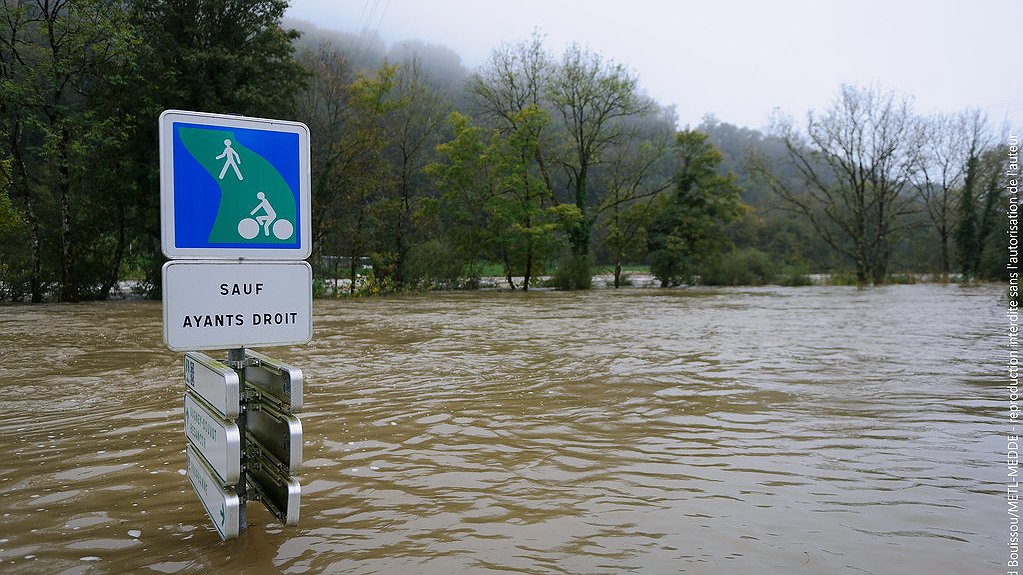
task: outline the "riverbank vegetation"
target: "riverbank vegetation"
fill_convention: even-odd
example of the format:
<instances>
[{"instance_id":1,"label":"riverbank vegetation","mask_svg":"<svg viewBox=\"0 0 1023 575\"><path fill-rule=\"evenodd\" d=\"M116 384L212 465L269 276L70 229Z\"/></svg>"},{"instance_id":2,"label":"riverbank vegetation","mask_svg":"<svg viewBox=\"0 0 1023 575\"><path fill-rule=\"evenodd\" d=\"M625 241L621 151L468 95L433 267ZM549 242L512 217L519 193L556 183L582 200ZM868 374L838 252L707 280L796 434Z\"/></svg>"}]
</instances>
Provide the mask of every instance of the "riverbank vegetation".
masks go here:
<instances>
[{"instance_id":1,"label":"riverbank vegetation","mask_svg":"<svg viewBox=\"0 0 1023 575\"><path fill-rule=\"evenodd\" d=\"M627 64L577 45L555 54L540 34L496 47L483 65L471 71L447 48L411 41L389 47L373 35L323 31L310 24L283 21L284 0L29 1L4 3L0 48L0 301L106 299L119 280L133 279L145 295L159 297L161 267L157 117L167 108L300 120L312 131L313 254L310 259L321 294L387 293L442 288L477 288L484 277L499 276L511 290L546 284L561 289L589 289L596 269L612 269L614 286L623 285L628 265L644 265L662 286L693 284L803 283L810 273L846 276L862 286L927 272L940 279L997 280L1005 276L1007 137L980 112L925 116L913 111L910 98L876 86L838 86L833 104L800 119L778 115L766 132L737 126L709 116L698 126L679 128L673 109L649 98Z\"/></svg>"}]
</instances>

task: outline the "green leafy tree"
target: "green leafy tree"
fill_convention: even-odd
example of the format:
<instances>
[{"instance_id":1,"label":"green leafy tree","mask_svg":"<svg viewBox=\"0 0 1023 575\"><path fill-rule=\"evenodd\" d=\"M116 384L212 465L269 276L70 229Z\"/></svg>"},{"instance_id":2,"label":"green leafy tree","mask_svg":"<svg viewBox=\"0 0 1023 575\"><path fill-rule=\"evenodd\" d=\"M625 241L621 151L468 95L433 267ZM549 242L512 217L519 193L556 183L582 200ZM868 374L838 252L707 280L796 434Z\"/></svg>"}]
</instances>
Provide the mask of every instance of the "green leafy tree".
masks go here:
<instances>
[{"instance_id":1,"label":"green leafy tree","mask_svg":"<svg viewBox=\"0 0 1023 575\"><path fill-rule=\"evenodd\" d=\"M522 290L528 290L533 278L539 274L558 246L557 233L560 229L570 229L578 223L577 211L566 206L552 205L552 198L548 187L536 168L534 159L538 153L535 134L543 132L545 125L551 121L549 115L535 106L529 106L515 117L516 129L497 141L489 157L495 165L496 185L495 194L491 201L493 217L500 227L499 238L507 279L513 288L512 275L523 275Z\"/></svg>"},{"instance_id":2,"label":"green leafy tree","mask_svg":"<svg viewBox=\"0 0 1023 575\"><path fill-rule=\"evenodd\" d=\"M361 259L381 250L381 241L374 232L377 228L375 220L377 204L393 186L393 175L386 154L388 139L386 124L387 118L398 104L392 98L397 66L385 63L372 75L360 75L350 88L351 112L346 128L336 143L342 158L338 171L338 184L328 206L334 206L336 217L331 220L331 233L333 241L325 237L334 253L345 256L349 266L349 291L355 294Z\"/></svg>"},{"instance_id":3,"label":"green leafy tree","mask_svg":"<svg viewBox=\"0 0 1023 575\"><path fill-rule=\"evenodd\" d=\"M971 153L967 166L960 198L954 235L958 258L958 267L966 281L978 278L991 279L1005 279L1006 270L1004 236L998 233L998 228L1006 218L999 217L999 213L1007 213L1008 207L1003 192L1007 183L1005 160L1008 156L1006 147L992 147L980 153Z\"/></svg>"},{"instance_id":4,"label":"green leafy tree","mask_svg":"<svg viewBox=\"0 0 1023 575\"><path fill-rule=\"evenodd\" d=\"M658 198L655 202L647 233L651 272L665 287L692 281L702 267L715 261L731 243L724 231L724 225L740 216L743 210L739 195L741 190L735 185L733 174L719 175L717 169L722 160L721 154L707 140L707 135L692 129L677 134L674 149L678 163L674 178L675 188L672 193Z\"/></svg>"},{"instance_id":5,"label":"green leafy tree","mask_svg":"<svg viewBox=\"0 0 1023 575\"><path fill-rule=\"evenodd\" d=\"M80 257L78 246L94 237L79 234L79 225L105 221L104 214L89 209L89 181L99 170L86 167L88 161L95 159L94 150L117 136L123 115L106 107L100 96L113 84L122 83L121 72L134 61L138 37L130 26L120 3L112 0L38 0L31 2L6 2L4 8L5 25L0 42L0 130L13 164L13 184L28 223L31 259L31 290L34 303L42 300L43 288L44 237L55 237L61 300L78 301L80 295ZM41 207L51 202L55 209L51 220L43 217Z\"/></svg>"},{"instance_id":6,"label":"green leafy tree","mask_svg":"<svg viewBox=\"0 0 1023 575\"><path fill-rule=\"evenodd\" d=\"M496 195L496 180L489 155L499 135L494 131L474 125L469 117L453 111L448 118L453 137L450 141L438 144L438 160L427 167L427 173L434 178L441 192L441 213L447 224L447 233L452 251L450 257L460 265L468 287L479 287L483 267L487 262L498 259L494 250L496 231L490 214L490 199Z\"/></svg>"},{"instance_id":7,"label":"green leafy tree","mask_svg":"<svg viewBox=\"0 0 1023 575\"><path fill-rule=\"evenodd\" d=\"M374 281L380 291L396 291L416 288L426 280L423 267L416 267L411 255L415 246L430 239L426 233L436 215L436 199L432 196L424 169L430 162L439 139L447 108L446 103L431 85L425 72L414 57L395 65L385 63L371 76L361 77L353 87L360 118L352 124L352 134L368 146L364 165L370 168L361 178L359 229L371 233L372 245L363 245L372 253Z\"/></svg>"},{"instance_id":8,"label":"green leafy tree","mask_svg":"<svg viewBox=\"0 0 1023 575\"><path fill-rule=\"evenodd\" d=\"M129 159L132 170L121 175L121 180L130 179L134 193L128 200L134 215L129 224L138 265L144 269L151 296L159 296L161 266L159 216L159 182L158 115L167 108L288 119L294 114L295 100L308 75L293 56L293 41L300 33L282 27L282 19L287 6L286 0L131 0L129 11L132 25L146 41L135 49L140 65L131 80L132 90L111 105L116 105L131 117L131 123L125 128L130 134L121 151L121 157Z\"/></svg>"},{"instance_id":9,"label":"green leafy tree","mask_svg":"<svg viewBox=\"0 0 1023 575\"><path fill-rule=\"evenodd\" d=\"M21 239L25 225L23 216L14 204L9 195L11 187L11 160L0 160L0 253L4 257L0 257L0 299L14 299L15 292L21 291L15 286L19 283L17 262L11 260L22 259L14 255L18 252L16 243Z\"/></svg>"},{"instance_id":10,"label":"green leafy tree","mask_svg":"<svg viewBox=\"0 0 1023 575\"><path fill-rule=\"evenodd\" d=\"M511 288L528 290L533 280L561 248L563 232L578 223L578 212L571 206L553 204L548 188L535 163L536 134L542 131L542 124L550 121L549 115L534 106L528 106L512 117L516 128L503 135L500 130L475 127L468 118L459 114L452 116L454 139L438 147L443 161L431 166L430 171L443 191L445 211L454 231L455 245L468 267L471 281L479 281L474 275L481 261L502 261L506 280ZM523 275L522 286L515 285L514 276Z\"/></svg>"}]
</instances>

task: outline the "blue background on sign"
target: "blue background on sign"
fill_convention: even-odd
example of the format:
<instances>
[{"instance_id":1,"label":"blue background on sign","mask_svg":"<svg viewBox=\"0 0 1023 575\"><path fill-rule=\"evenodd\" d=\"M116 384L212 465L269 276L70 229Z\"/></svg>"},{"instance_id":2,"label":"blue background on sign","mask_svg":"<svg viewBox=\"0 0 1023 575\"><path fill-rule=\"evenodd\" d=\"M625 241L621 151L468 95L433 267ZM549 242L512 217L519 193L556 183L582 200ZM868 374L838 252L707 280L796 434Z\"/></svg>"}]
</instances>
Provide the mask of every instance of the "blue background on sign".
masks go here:
<instances>
[{"instance_id":1,"label":"blue background on sign","mask_svg":"<svg viewBox=\"0 0 1023 575\"><path fill-rule=\"evenodd\" d=\"M175 248L228 248L293 249L301 248L300 157L299 137L297 133L175 122L173 126L173 149ZM178 134L179 127L202 129L233 133L238 143L263 157L281 174L295 198L296 218L294 234L295 240L294 244L248 242L230 243L209 243L209 237L219 209L221 192L216 180L186 149Z\"/></svg>"}]
</instances>

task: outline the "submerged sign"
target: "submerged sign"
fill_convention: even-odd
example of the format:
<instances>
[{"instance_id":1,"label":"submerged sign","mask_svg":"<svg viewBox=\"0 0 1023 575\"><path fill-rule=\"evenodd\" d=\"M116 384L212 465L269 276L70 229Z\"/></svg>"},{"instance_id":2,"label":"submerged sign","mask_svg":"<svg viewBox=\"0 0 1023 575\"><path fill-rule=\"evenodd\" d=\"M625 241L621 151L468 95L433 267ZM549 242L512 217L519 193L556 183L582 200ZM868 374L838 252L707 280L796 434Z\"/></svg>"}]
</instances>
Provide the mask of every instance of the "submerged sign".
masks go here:
<instances>
[{"instance_id":1,"label":"submerged sign","mask_svg":"<svg viewBox=\"0 0 1023 575\"><path fill-rule=\"evenodd\" d=\"M236 538L241 527L243 502L231 487L221 487L218 479L191 444L186 444L187 460L187 477L200 499L217 532L223 540Z\"/></svg>"},{"instance_id":2,"label":"submerged sign","mask_svg":"<svg viewBox=\"0 0 1023 575\"><path fill-rule=\"evenodd\" d=\"M190 352L185 354L184 365L184 380L189 391L196 393L207 403L212 407L216 409L221 418L233 420L240 414L240 398L241 388L238 375L234 370L206 355L198 352Z\"/></svg>"},{"instance_id":3,"label":"submerged sign","mask_svg":"<svg viewBox=\"0 0 1023 575\"><path fill-rule=\"evenodd\" d=\"M311 252L310 162L309 133L304 123L174 110L166 110L160 117L161 193L162 250L168 258L208 258L305 259Z\"/></svg>"},{"instance_id":4,"label":"submerged sign","mask_svg":"<svg viewBox=\"0 0 1023 575\"><path fill-rule=\"evenodd\" d=\"M185 431L189 442L198 452L220 479L220 484L226 486L238 483L241 471L241 437L239 428L235 423L222 420L201 402L194 399L190 393L186 393L184 400Z\"/></svg>"},{"instance_id":5,"label":"submerged sign","mask_svg":"<svg viewBox=\"0 0 1023 575\"><path fill-rule=\"evenodd\" d=\"M300 470L302 455L302 425L293 412L302 409L302 371L245 347L307 343L312 337L312 272L305 260L311 253L311 208L309 131L305 125L295 122L172 110L160 115L161 248L169 260L163 267L163 337L170 350L187 352L184 364L184 412L189 479L222 539L234 539L245 526L245 503L248 498L260 500L287 526L298 522L301 486L291 474ZM196 350L229 349L227 361L218 361Z\"/></svg>"}]
</instances>

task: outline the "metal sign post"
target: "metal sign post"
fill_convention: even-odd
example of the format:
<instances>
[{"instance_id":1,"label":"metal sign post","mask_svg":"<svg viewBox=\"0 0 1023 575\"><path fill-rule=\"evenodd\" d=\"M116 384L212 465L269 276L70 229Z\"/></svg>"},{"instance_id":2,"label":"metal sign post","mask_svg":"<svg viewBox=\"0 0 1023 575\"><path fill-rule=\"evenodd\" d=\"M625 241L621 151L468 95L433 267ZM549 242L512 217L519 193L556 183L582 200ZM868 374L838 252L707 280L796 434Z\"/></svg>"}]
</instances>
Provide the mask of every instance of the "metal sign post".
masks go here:
<instances>
[{"instance_id":1,"label":"metal sign post","mask_svg":"<svg viewBox=\"0 0 1023 575\"><path fill-rule=\"evenodd\" d=\"M184 410L190 480L222 539L235 538L246 526L246 501L259 501L285 525L297 525L302 487L295 475L301 470L303 437L301 421L288 402L301 406L303 374L300 370L263 354L242 348L228 350L226 360L218 361L196 351L185 355L185 379L188 389L184 398ZM213 405L225 396L232 396L238 381L244 383L237 404ZM225 417L230 412L236 413L232 421Z\"/></svg>"},{"instance_id":2,"label":"metal sign post","mask_svg":"<svg viewBox=\"0 0 1023 575\"><path fill-rule=\"evenodd\" d=\"M184 359L184 414L186 439L187 476L221 539L237 538L247 525L246 501L259 501L286 526L298 524L301 487L295 476L302 463L302 424L296 413L303 409L303 372L246 347L307 343L312 337L312 272L305 260L311 253L311 178L308 128L297 122L172 110L160 115L161 248L170 261L163 267L164 341L170 350L187 352ZM228 349L226 360L217 360L195 350Z\"/></svg>"}]
</instances>

